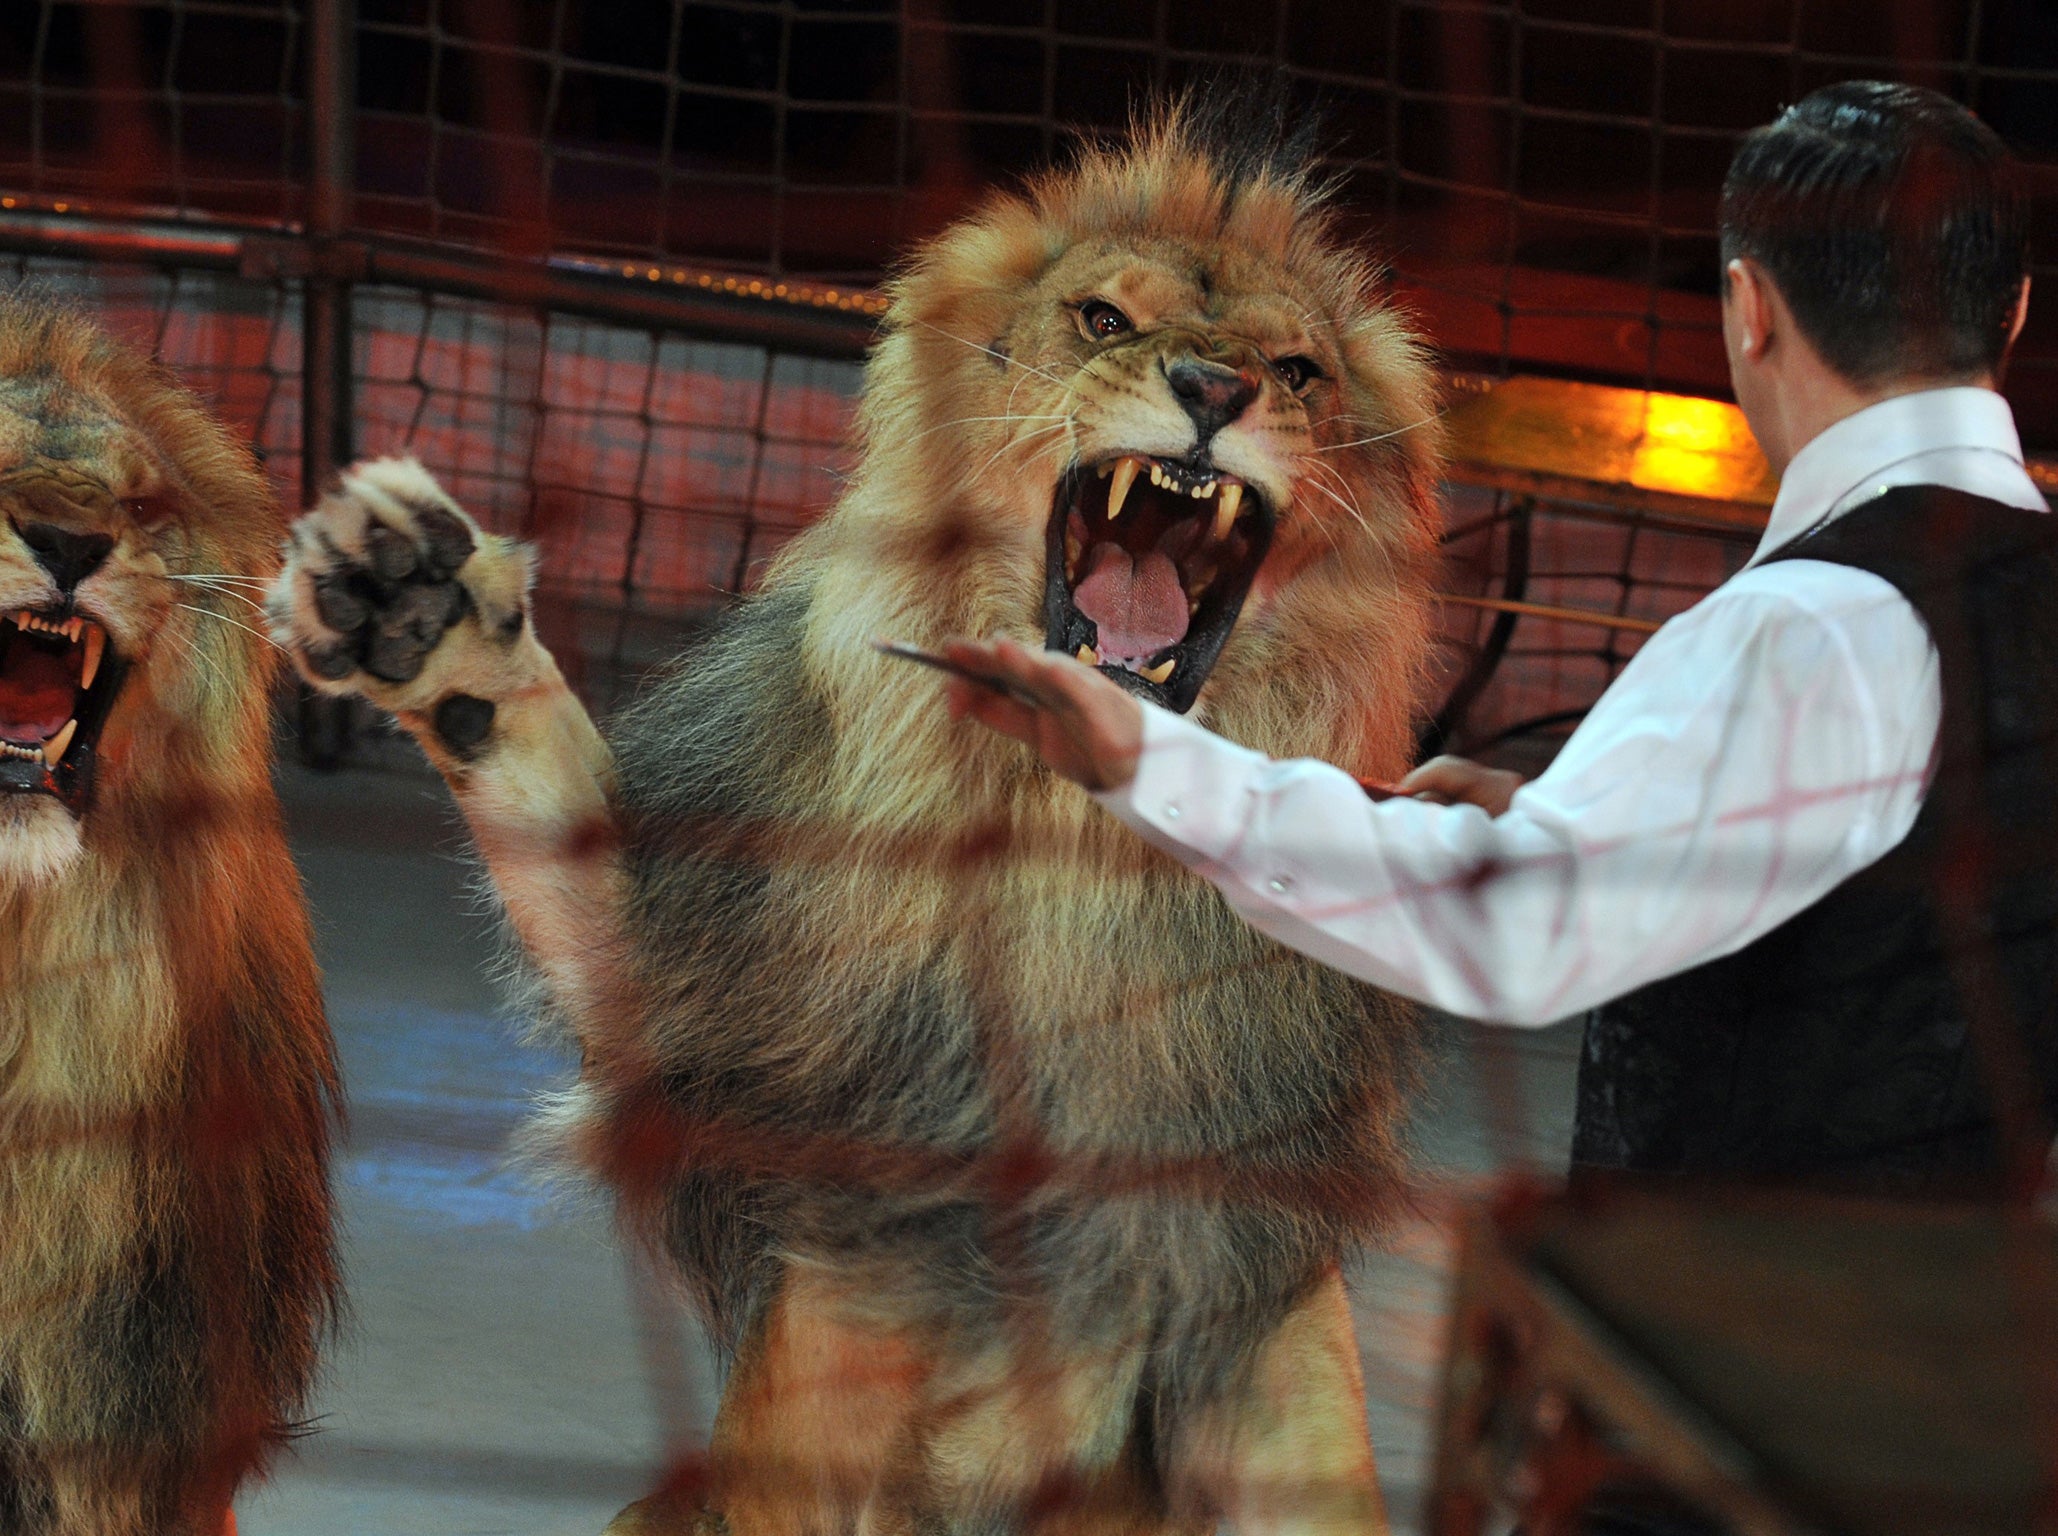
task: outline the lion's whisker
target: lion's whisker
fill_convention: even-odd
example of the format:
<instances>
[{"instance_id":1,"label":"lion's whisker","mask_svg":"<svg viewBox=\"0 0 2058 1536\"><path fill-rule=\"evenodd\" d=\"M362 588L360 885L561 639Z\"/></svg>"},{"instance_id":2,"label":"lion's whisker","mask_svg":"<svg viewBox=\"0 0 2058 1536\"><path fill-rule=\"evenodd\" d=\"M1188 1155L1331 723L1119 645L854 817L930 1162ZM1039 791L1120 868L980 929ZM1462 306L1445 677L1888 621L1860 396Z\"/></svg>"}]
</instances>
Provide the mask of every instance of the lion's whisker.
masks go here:
<instances>
[{"instance_id":1,"label":"lion's whisker","mask_svg":"<svg viewBox=\"0 0 2058 1536\"><path fill-rule=\"evenodd\" d=\"M1449 406L1419 420L1389 431L1347 442L1324 446L1309 450L1314 453L1330 453L1356 447L1370 445L1389 440L1432 424L1448 414Z\"/></svg>"},{"instance_id":2,"label":"lion's whisker","mask_svg":"<svg viewBox=\"0 0 2058 1536\"><path fill-rule=\"evenodd\" d=\"M189 582L200 584L230 584L248 586L264 589L272 585L268 579L223 573L162 573L162 580Z\"/></svg>"},{"instance_id":3,"label":"lion's whisker","mask_svg":"<svg viewBox=\"0 0 2058 1536\"><path fill-rule=\"evenodd\" d=\"M930 322L917 319L914 323L1008 365L1043 378L1055 384L1063 384L1062 380L1045 370L1024 363L995 348L981 344L946 330Z\"/></svg>"},{"instance_id":4,"label":"lion's whisker","mask_svg":"<svg viewBox=\"0 0 2058 1536\"><path fill-rule=\"evenodd\" d=\"M1047 421L1069 422L1072 418L1068 415L1060 413L1029 413L964 417L956 420L939 423L914 435L908 442L919 441L937 432L949 430L958 426L977 423Z\"/></svg>"},{"instance_id":5,"label":"lion's whisker","mask_svg":"<svg viewBox=\"0 0 2058 1536\"><path fill-rule=\"evenodd\" d=\"M1348 502L1343 501L1318 480L1311 481L1315 488L1337 500L1367 534L1370 548L1383 567L1389 580L1399 583L1403 580L1388 537L1376 530L1357 505L1355 494L1333 467L1317 463L1308 463L1308 468L1316 474L1327 476L1349 495ZM1332 548L1341 548L1340 540L1331 537Z\"/></svg>"},{"instance_id":6,"label":"lion's whisker","mask_svg":"<svg viewBox=\"0 0 2058 1536\"><path fill-rule=\"evenodd\" d=\"M246 592L231 587L218 585L212 582L203 581L194 583L212 595L232 599L243 603L259 613L265 612L265 605Z\"/></svg>"},{"instance_id":7,"label":"lion's whisker","mask_svg":"<svg viewBox=\"0 0 2058 1536\"><path fill-rule=\"evenodd\" d=\"M252 627L226 615L193 604L179 603L177 606L191 612L212 618L242 630L284 654L286 649L270 636Z\"/></svg>"},{"instance_id":8,"label":"lion's whisker","mask_svg":"<svg viewBox=\"0 0 2058 1536\"><path fill-rule=\"evenodd\" d=\"M160 631L162 637L179 646L183 652L197 668L207 671L212 679L218 684L226 682L220 666L189 638L173 630Z\"/></svg>"},{"instance_id":9,"label":"lion's whisker","mask_svg":"<svg viewBox=\"0 0 2058 1536\"><path fill-rule=\"evenodd\" d=\"M1355 497L1350 495L1350 486L1328 466L1308 461L1306 466L1309 472L1308 482L1312 488L1327 496L1356 521L1364 532L1376 539L1378 536L1369 521L1355 503ZM1317 477L1326 473L1345 494L1340 495Z\"/></svg>"},{"instance_id":10,"label":"lion's whisker","mask_svg":"<svg viewBox=\"0 0 2058 1536\"><path fill-rule=\"evenodd\" d=\"M1023 434L1006 442L983 462L976 473L981 474L1005 454L1018 448L1023 448L1039 439L1061 431L1071 424L1071 418L1067 415L1051 425Z\"/></svg>"}]
</instances>

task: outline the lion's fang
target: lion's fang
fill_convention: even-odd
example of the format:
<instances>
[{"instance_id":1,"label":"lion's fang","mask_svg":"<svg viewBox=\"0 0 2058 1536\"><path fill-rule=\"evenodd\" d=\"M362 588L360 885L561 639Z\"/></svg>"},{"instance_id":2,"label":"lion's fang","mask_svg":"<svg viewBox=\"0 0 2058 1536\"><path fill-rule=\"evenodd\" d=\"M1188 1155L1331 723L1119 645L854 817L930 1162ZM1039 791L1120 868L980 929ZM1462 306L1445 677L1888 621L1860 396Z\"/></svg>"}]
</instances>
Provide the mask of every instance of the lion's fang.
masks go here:
<instances>
[{"instance_id":1,"label":"lion's fang","mask_svg":"<svg viewBox=\"0 0 2058 1536\"><path fill-rule=\"evenodd\" d=\"M1213 536L1217 541L1226 540L1233 527L1238 515L1244 488L1242 484L1237 482L1223 483L1214 519Z\"/></svg>"},{"instance_id":2,"label":"lion's fang","mask_svg":"<svg viewBox=\"0 0 2058 1536\"><path fill-rule=\"evenodd\" d=\"M46 766L55 767L61 760L76 734L78 723L76 718L71 718L58 732L43 743L41 751Z\"/></svg>"},{"instance_id":3,"label":"lion's fang","mask_svg":"<svg viewBox=\"0 0 2058 1536\"><path fill-rule=\"evenodd\" d=\"M1162 685L1172 676L1177 664L1177 657L1168 657L1156 666L1138 669L1138 675L1156 685Z\"/></svg>"},{"instance_id":4,"label":"lion's fang","mask_svg":"<svg viewBox=\"0 0 2058 1536\"><path fill-rule=\"evenodd\" d=\"M1125 457L1118 462L1112 473L1110 484L1107 509L1107 517L1110 522L1117 517L1138 473L1139 461L1132 457ZM1153 479L1157 472L1153 467Z\"/></svg>"},{"instance_id":5,"label":"lion's fang","mask_svg":"<svg viewBox=\"0 0 2058 1536\"><path fill-rule=\"evenodd\" d=\"M80 687L83 691L92 687L102 660L106 642L106 633L96 625L86 629L84 635L84 656L81 673Z\"/></svg>"}]
</instances>

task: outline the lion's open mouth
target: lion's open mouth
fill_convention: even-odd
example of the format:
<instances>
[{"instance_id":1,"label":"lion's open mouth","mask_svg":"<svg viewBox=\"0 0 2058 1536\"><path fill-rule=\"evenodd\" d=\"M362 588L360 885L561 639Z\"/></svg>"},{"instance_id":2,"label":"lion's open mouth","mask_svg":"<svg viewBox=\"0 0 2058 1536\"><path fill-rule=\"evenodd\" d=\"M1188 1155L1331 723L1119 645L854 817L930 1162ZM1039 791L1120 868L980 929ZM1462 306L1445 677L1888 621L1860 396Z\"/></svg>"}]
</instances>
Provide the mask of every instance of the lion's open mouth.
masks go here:
<instances>
[{"instance_id":1,"label":"lion's open mouth","mask_svg":"<svg viewBox=\"0 0 2058 1536\"><path fill-rule=\"evenodd\" d=\"M100 625L82 616L18 610L0 617L0 793L41 793L55 796L76 814L83 810L90 794L99 738L125 670Z\"/></svg>"},{"instance_id":2,"label":"lion's open mouth","mask_svg":"<svg viewBox=\"0 0 2058 1536\"><path fill-rule=\"evenodd\" d=\"M1045 610L1047 647L1084 658L1140 695L1182 713L1191 708L1235 624L1273 533L1274 515L1257 490L1201 461L1124 455L1071 471L1058 484L1049 531Z\"/></svg>"}]
</instances>

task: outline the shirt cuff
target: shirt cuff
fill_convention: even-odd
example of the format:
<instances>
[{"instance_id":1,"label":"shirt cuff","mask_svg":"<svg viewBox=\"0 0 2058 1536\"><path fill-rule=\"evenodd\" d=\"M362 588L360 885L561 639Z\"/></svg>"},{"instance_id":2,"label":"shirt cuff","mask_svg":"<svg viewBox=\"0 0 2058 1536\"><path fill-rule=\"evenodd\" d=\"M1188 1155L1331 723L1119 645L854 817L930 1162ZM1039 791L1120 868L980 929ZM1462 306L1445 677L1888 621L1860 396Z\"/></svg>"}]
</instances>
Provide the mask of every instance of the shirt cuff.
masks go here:
<instances>
[{"instance_id":1,"label":"shirt cuff","mask_svg":"<svg viewBox=\"0 0 2058 1536\"><path fill-rule=\"evenodd\" d=\"M1159 706L1143 702L1142 746L1135 774L1126 786L1093 796L1101 805L1156 846L1191 865L1222 861L1237 844L1248 818L1248 791L1271 761Z\"/></svg>"}]
</instances>

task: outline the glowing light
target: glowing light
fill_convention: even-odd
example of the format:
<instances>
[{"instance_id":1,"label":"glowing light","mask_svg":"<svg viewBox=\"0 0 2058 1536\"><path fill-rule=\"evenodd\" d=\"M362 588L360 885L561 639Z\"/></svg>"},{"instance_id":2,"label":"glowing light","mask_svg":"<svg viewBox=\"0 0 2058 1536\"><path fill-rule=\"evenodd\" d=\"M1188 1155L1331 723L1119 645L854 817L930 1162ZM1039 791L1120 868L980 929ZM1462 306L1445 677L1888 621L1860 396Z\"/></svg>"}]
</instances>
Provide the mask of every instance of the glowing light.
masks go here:
<instances>
[{"instance_id":1,"label":"glowing light","mask_svg":"<svg viewBox=\"0 0 2058 1536\"><path fill-rule=\"evenodd\" d=\"M1562 488L1576 500L1589 488L1630 505L1651 505L1649 498L1671 498L1723 520L1761 523L1777 486L1739 410L1717 401L1530 376L1514 378L1462 400L1450 414L1452 460L1462 480L1529 491L1540 485Z\"/></svg>"},{"instance_id":2,"label":"glowing light","mask_svg":"<svg viewBox=\"0 0 2058 1536\"><path fill-rule=\"evenodd\" d=\"M1692 397L1653 393L1642 396L1642 421L1629 479L1638 486L1681 494L1730 498L1763 473L1762 457L1739 409L1726 403Z\"/></svg>"}]
</instances>

